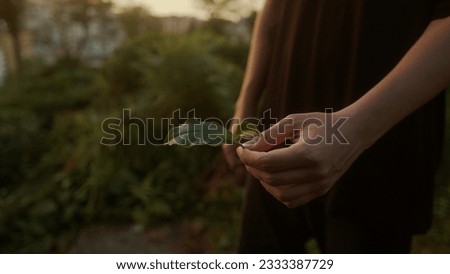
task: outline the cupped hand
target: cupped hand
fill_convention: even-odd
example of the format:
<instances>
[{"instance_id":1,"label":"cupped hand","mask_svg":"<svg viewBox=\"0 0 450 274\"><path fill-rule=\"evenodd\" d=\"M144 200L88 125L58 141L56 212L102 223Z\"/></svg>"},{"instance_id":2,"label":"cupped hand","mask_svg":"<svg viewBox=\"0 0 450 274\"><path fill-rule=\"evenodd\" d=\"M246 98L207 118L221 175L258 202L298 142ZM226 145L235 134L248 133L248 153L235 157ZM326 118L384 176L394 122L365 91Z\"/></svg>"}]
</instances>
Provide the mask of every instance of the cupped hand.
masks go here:
<instances>
[{"instance_id":1,"label":"cupped hand","mask_svg":"<svg viewBox=\"0 0 450 274\"><path fill-rule=\"evenodd\" d=\"M286 206L291 208L305 204L327 193L364 150L365 146L358 133L357 127L349 117L345 117L344 113L317 113L293 114L288 116L264 132L254 140L244 144L243 147L238 147L236 152L248 171L261 182L265 189ZM283 143L287 143L281 148L277 148Z\"/></svg>"}]
</instances>

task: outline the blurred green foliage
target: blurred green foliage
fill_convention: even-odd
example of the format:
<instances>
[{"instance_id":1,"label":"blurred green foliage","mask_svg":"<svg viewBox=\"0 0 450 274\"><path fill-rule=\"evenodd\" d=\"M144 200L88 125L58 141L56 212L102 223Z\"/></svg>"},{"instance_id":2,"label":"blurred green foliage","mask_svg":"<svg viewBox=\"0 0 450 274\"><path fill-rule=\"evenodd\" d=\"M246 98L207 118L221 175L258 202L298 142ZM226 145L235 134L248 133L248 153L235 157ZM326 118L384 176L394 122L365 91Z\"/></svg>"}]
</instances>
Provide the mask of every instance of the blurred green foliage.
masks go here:
<instances>
[{"instance_id":1,"label":"blurred green foliage","mask_svg":"<svg viewBox=\"0 0 450 274\"><path fill-rule=\"evenodd\" d=\"M446 118L445 139L441 165L437 175L435 189L434 214L433 224L431 229L427 234L416 237L413 247L413 252L418 253L450 253L450 89L448 89L446 93Z\"/></svg>"},{"instance_id":2,"label":"blurred green foliage","mask_svg":"<svg viewBox=\"0 0 450 274\"><path fill-rule=\"evenodd\" d=\"M65 252L81 227L94 223L110 223L133 222L144 226L157 225L182 221L193 216L207 216L227 203L232 212L238 212L239 190L222 183L223 189L233 189L213 194L205 182L205 175L211 172L210 163L216 162L220 151L216 148L202 147L187 151L181 148L137 144L138 136L129 123L123 122L123 136L131 141L131 145L104 146L100 144L103 120L112 117L121 118L123 109L130 109L132 117L144 119L153 117L156 132L163 137L169 129L158 120L171 117L173 111L180 109L182 115L195 108L197 117L214 117L225 119L232 115L232 108L243 74L243 66L233 58L234 52L240 56L246 56L248 45L229 42L225 37L207 32L195 32L181 35L167 35L152 33L137 37L123 46L100 68L92 68L75 59L64 59L53 65L45 65L33 60L23 66L20 80L11 78L0 91L0 252L22 253ZM231 248L231 239L222 240L222 248ZM236 217L236 213L224 214L225 222Z\"/></svg>"}]
</instances>

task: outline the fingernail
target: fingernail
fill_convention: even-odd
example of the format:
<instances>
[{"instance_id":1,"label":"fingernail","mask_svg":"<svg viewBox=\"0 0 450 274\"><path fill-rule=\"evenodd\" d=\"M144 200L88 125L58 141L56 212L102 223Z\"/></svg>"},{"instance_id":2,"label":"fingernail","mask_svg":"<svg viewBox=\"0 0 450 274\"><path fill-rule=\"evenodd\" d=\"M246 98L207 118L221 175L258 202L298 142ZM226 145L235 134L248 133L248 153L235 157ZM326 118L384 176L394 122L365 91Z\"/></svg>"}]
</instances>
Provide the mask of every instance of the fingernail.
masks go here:
<instances>
[{"instance_id":1,"label":"fingernail","mask_svg":"<svg viewBox=\"0 0 450 274\"><path fill-rule=\"evenodd\" d=\"M248 148L252 146L257 143L257 142L259 139L259 137L254 137L254 138L242 144L242 145L244 148Z\"/></svg>"},{"instance_id":2,"label":"fingernail","mask_svg":"<svg viewBox=\"0 0 450 274\"><path fill-rule=\"evenodd\" d=\"M238 147L236 150L236 152L239 156L242 152L243 148L242 147Z\"/></svg>"}]
</instances>

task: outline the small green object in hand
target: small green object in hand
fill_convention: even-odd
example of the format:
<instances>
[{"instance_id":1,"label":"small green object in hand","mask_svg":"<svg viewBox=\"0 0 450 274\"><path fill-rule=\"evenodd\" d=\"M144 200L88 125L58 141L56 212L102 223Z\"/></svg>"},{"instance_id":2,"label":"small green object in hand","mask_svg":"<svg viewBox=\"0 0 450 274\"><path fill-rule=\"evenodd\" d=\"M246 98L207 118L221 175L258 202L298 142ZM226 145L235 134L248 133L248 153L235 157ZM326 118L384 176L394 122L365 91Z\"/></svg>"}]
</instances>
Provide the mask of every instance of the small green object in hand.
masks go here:
<instances>
[{"instance_id":1,"label":"small green object in hand","mask_svg":"<svg viewBox=\"0 0 450 274\"><path fill-rule=\"evenodd\" d=\"M203 122L198 119L193 118L188 120L183 124L170 130L165 141L165 145L177 145L185 147L190 147L200 145L219 146L225 144L240 144L245 141L254 138L260 134L255 124L244 122L238 125L237 128L236 133L232 133L227 129L218 123L214 122Z\"/></svg>"}]
</instances>

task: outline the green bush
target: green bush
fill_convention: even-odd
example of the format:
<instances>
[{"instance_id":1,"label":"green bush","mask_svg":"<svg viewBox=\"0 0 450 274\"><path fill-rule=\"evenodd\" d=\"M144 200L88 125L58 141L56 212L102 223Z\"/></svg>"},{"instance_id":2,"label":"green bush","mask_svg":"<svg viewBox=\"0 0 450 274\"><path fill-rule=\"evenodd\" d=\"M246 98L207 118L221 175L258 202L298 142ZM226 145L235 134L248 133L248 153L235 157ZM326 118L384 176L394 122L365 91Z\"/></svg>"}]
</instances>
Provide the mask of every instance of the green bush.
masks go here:
<instances>
[{"instance_id":1,"label":"green bush","mask_svg":"<svg viewBox=\"0 0 450 274\"><path fill-rule=\"evenodd\" d=\"M161 118L170 118L177 108L182 115L195 108L197 117L214 117L225 119L231 116L233 103L239 89L243 68L225 54L219 54L229 47L245 56L246 47L237 48L218 35L197 32L178 36L171 36L155 33L130 41L120 49L99 69L93 69L74 59L65 59L52 66L34 63L24 67L22 79L9 81L0 91L0 140L2 144L0 151L0 252L65 252L79 229L87 224L133 222L143 225L155 225L182 221L205 210L205 202L212 203L205 195L204 173L221 151L216 148L196 148L188 151L180 148L137 144L138 138L136 132L128 133L129 124L123 123L123 136L131 141L131 145L104 146L99 143L103 135L101 124L108 117L121 118L123 109L130 109L132 117L144 119L154 117L156 130L164 135L169 127L159 122ZM174 123L183 121L175 118Z\"/></svg>"}]
</instances>

